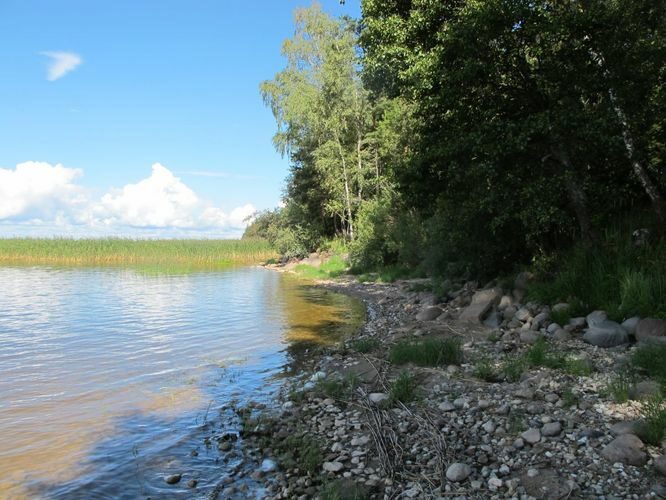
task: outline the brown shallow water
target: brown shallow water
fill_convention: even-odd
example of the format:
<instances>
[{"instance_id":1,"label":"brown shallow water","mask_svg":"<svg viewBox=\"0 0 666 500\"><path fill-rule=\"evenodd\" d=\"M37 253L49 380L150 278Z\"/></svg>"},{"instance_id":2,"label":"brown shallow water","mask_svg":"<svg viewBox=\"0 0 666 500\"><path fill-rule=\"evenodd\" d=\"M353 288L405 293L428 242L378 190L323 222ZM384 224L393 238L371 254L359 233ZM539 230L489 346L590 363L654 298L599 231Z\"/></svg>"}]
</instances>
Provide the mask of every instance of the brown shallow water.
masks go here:
<instances>
[{"instance_id":1,"label":"brown shallow water","mask_svg":"<svg viewBox=\"0 0 666 500\"><path fill-rule=\"evenodd\" d=\"M283 377L296 371L305 347L314 343L331 342L355 329L363 319L363 306L353 299L308 285L292 277L256 268L245 268L175 275L111 269L74 269L0 267L0 498L87 498L204 497L233 463L225 463L218 451L202 445L206 432L201 423L219 421L220 431L225 425L224 413L231 405L251 401L271 401ZM166 474L183 471L200 482L196 491L188 490L185 485L169 486L163 481Z\"/></svg>"}]
</instances>

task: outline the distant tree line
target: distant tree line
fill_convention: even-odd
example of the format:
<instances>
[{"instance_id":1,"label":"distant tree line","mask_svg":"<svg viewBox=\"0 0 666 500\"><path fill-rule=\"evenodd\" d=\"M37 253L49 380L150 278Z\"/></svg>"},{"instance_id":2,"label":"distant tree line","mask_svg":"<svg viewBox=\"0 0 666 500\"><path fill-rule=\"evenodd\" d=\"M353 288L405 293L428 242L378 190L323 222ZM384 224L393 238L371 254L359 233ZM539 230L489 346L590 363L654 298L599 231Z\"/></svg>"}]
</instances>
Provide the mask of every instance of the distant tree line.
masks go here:
<instances>
[{"instance_id":1,"label":"distant tree line","mask_svg":"<svg viewBox=\"0 0 666 500\"><path fill-rule=\"evenodd\" d=\"M318 248L325 240L340 236L349 242L352 262L359 269L401 264L441 275L466 273L479 276L500 273L539 255L579 243L594 246L609 223L628 213L650 213L644 223L666 228L666 3L643 0L454 0L362 0L362 20L329 18L318 5L296 11L296 33L281 48L288 64L273 80L262 83L261 93L278 121L274 146L292 161L282 208L261 214L248 233L268 237L284 255L297 256Z\"/></svg>"}]
</instances>

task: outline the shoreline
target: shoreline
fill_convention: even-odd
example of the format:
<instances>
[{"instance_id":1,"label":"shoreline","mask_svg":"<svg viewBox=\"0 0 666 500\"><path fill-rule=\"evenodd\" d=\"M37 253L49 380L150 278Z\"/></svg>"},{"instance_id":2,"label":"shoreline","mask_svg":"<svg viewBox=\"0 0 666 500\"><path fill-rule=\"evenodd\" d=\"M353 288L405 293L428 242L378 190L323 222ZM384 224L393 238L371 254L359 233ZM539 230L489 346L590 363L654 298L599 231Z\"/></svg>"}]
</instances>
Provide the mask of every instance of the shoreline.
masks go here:
<instances>
[{"instance_id":1,"label":"shoreline","mask_svg":"<svg viewBox=\"0 0 666 500\"><path fill-rule=\"evenodd\" d=\"M534 347L534 334L462 322L457 319L472 299L477 287L467 283L456 297L440 304L424 285L425 280L404 280L389 284L361 283L349 278L335 281L314 280L318 286L357 297L365 303L368 317L360 331L341 345L314 351L311 370L287 382L275 407L246 418L242 432L246 446L276 466L269 472L258 471L252 477L264 483L267 498L595 498L653 498L666 494L663 478L656 469L655 461L665 450L658 446L641 446L641 466L631 465L621 457L610 461L610 450L640 416L640 402L616 403L605 393L610 374L625 362L632 345L604 349L584 343L574 328L564 341L548 337L548 351L589 367L579 374L542 366L530 366L514 381L500 380L486 381L479 377L479 363L509 363ZM396 365L388 362L389 346L401 342L418 343L428 339L459 339L464 361L436 366ZM391 389L404 373L414 382L415 401L396 400ZM428 311L436 307L442 312L434 318L428 318ZM265 266L283 273L289 269ZM537 318L539 306L531 305Z\"/></svg>"}]
</instances>

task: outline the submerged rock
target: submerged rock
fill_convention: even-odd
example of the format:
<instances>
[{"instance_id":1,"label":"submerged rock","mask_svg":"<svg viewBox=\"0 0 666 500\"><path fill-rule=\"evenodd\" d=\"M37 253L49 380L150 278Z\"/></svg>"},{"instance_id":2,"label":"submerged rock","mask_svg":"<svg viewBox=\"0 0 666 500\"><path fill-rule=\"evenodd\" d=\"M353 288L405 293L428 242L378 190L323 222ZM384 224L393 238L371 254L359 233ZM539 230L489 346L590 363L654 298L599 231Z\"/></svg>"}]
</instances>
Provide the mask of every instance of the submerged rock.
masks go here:
<instances>
[{"instance_id":1,"label":"submerged rock","mask_svg":"<svg viewBox=\"0 0 666 500\"><path fill-rule=\"evenodd\" d=\"M173 474L165 477L165 482L170 485L176 484L181 481L182 475L180 474Z\"/></svg>"}]
</instances>

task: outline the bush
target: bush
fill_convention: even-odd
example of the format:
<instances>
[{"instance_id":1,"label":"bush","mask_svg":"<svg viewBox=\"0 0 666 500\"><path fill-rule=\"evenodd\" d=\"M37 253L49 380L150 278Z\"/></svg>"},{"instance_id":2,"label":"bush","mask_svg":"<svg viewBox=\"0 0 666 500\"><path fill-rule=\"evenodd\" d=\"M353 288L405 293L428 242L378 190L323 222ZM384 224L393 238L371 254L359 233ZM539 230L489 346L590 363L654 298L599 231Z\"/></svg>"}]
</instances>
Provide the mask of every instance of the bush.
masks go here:
<instances>
[{"instance_id":1,"label":"bush","mask_svg":"<svg viewBox=\"0 0 666 500\"><path fill-rule=\"evenodd\" d=\"M632 362L634 366L645 371L647 375L659 381L662 385L666 385L666 345L645 345L637 349L632 356Z\"/></svg>"},{"instance_id":2,"label":"bush","mask_svg":"<svg viewBox=\"0 0 666 500\"><path fill-rule=\"evenodd\" d=\"M420 342L410 341L402 341L393 346L389 354L389 361L394 364L400 364L413 363L419 366L436 366L452 364L461 364L463 357L462 349L460 343L457 339L429 339Z\"/></svg>"}]
</instances>

